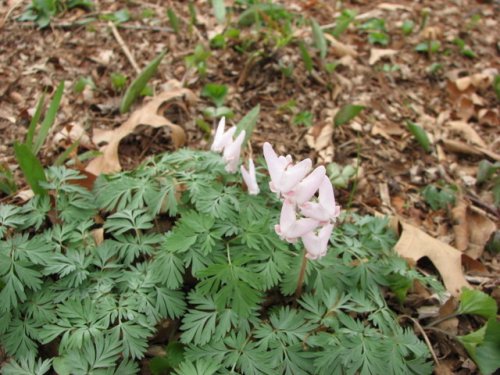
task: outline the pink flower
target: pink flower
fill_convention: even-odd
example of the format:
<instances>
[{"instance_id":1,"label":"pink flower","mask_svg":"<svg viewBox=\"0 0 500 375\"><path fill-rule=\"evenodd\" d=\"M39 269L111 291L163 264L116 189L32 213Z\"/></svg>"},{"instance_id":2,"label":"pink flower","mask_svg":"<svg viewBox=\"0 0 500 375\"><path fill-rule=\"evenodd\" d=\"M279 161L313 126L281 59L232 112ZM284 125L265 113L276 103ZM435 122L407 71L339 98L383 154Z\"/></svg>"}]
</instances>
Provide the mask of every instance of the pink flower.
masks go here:
<instances>
[{"instance_id":1,"label":"pink flower","mask_svg":"<svg viewBox=\"0 0 500 375\"><path fill-rule=\"evenodd\" d=\"M243 179L248 189L248 193L251 195L255 195L259 194L260 190L256 180L256 176L254 163L252 159L250 159L249 162L249 170L247 171L243 165L240 168Z\"/></svg>"},{"instance_id":2,"label":"pink flower","mask_svg":"<svg viewBox=\"0 0 500 375\"><path fill-rule=\"evenodd\" d=\"M242 144L244 140L246 132L242 130L236 139L228 144L224 148L223 154L223 158L226 163L226 167L225 168L228 173L235 173L237 170L241 149Z\"/></svg>"},{"instance_id":3,"label":"pink flower","mask_svg":"<svg viewBox=\"0 0 500 375\"><path fill-rule=\"evenodd\" d=\"M275 228L276 233L283 239L289 242L295 242L298 238L315 229L318 225L317 221L309 218L305 218L297 220L296 215L295 205L290 202L285 200L283 204L280 217L280 221L279 225L276 225Z\"/></svg>"},{"instance_id":4,"label":"pink flower","mask_svg":"<svg viewBox=\"0 0 500 375\"><path fill-rule=\"evenodd\" d=\"M310 159L306 159L291 167L291 156L284 157L282 156L278 157L270 144L266 142L263 147L265 160L267 164L271 179L270 186L271 191L279 193L286 193L293 189L307 174L312 169L312 162Z\"/></svg>"},{"instance_id":5,"label":"pink flower","mask_svg":"<svg viewBox=\"0 0 500 375\"><path fill-rule=\"evenodd\" d=\"M320 258L326 255L328 243L333 229L333 224L329 224L322 227L317 236L313 231L309 231L309 232L301 236L304 246L306 250L306 257L309 259L315 260Z\"/></svg>"},{"instance_id":6,"label":"pink flower","mask_svg":"<svg viewBox=\"0 0 500 375\"><path fill-rule=\"evenodd\" d=\"M212 145L211 150L215 152L220 152L233 142L233 136L236 130L234 126L225 132L225 117L222 117L217 127Z\"/></svg>"},{"instance_id":7,"label":"pink flower","mask_svg":"<svg viewBox=\"0 0 500 375\"><path fill-rule=\"evenodd\" d=\"M304 216L318 221L323 223L336 220L340 213L340 207L336 205L333 188L332 184L327 176L323 176L319 189L319 193L318 202L307 202L300 205L300 211Z\"/></svg>"},{"instance_id":8,"label":"pink flower","mask_svg":"<svg viewBox=\"0 0 500 375\"><path fill-rule=\"evenodd\" d=\"M294 189L284 194L285 198L295 202L298 206L308 201L315 195L319 188L326 174L326 170L323 166L319 166L299 183Z\"/></svg>"}]
</instances>

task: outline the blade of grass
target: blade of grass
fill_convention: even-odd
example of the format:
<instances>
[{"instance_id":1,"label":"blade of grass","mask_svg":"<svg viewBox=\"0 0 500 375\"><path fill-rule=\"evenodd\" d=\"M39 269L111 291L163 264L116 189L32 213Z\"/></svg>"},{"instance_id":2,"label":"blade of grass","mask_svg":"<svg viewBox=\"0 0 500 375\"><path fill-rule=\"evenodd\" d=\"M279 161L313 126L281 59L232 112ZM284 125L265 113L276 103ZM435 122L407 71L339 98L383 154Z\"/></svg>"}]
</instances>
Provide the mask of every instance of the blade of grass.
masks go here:
<instances>
[{"instance_id":1,"label":"blade of grass","mask_svg":"<svg viewBox=\"0 0 500 375\"><path fill-rule=\"evenodd\" d=\"M327 43L323 33L323 31L319 25L316 21L317 20L312 19L311 22L313 36L314 42L316 46L320 53L320 56L323 60L326 56L327 52Z\"/></svg>"},{"instance_id":2,"label":"blade of grass","mask_svg":"<svg viewBox=\"0 0 500 375\"><path fill-rule=\"evenodd\" d=\"M245 145L250 138L253 132L257 122L260 112L260 104L251 109L242 119L241 119L237 125L236 136L244 129L246 133L245 135L245 139L243 144Z\"/></svg>"},{"instance_id":3,"label":"blade of grass","mask_svg":"<svg viewBox=\"0 0 500 375\"><path fill-rule=\"evenodd\" d=\"M179 24L179 20L177 16L173 10L169 8L167 11L167 15L169 20L170 25L176 34L179 34L180 29Z\"/></svg>"},{"instance_id":4,"label":"blade of grass","mask_svg":"<svg viewBox=\"0 0 500 375\"><path fill-rule=\"evenodd\" d=\"M31 120L28 130L25 144L29 146L28 147L32 148L33 146L33 140L36 127L41 118L43 107L45 100L45 94L42 94L42 95L37 104L37 106L34 114Z\"/></svg>"},{"instance_id":5,"label":"blade of grass","mask_svg":"<svg viewBox=\"0 0 500 375\"><path fill-rule=\"evenodd\" d=\"M423 128L416 124L411 121L406 121L408 129L410 132L415 138L422 148L427 152L431 152L432 150L429 138L428 138L427 134Z\"/></svg>"},{"instance_id":6,"label":"blade of grass","mask_svg":"<svg viewBox=\"0 0 500 375\"><path fill-rule=\"evenodd\" d=\"M129 86L126 91L123 97L120 107L120 113L126 113L130 108L134 102L140 95L142 91L146 86L148 82L153 76L156 72L159 65L166 53L166 51L163 51L154 59L144 69L138 76Z\"/></svg>"},{"instance_id":7,"label":"blade of grass","mask_svg":"<svg viewBox=\"0 0 500 375\"><path fill-rule=\"evenodd\" d=\"M302 42L299 42L299 50L307 72L311 73L313 69L313 61L310 55L304 42L300 41Z\"/></svg>"},{"instance_id":8,"label":"blade of grass","mask_svg":"<svg viewBox=\"0 0 500 375\"><path fill-rule=\"evenodd\" d=\"M334 120L334 124L335 126L339 126L343 125L347 123L359 114L365 107L360 105L355 105L349 104L344 106L339 110L335 116Z\"/></svg>"},{"instance_id":9,"label":"blade of grass","mask_svg":"<svg viewBox=\"0 0 500 375\"><path fill-rule=\"evenodd\" d=\"M32 149L34 155L37 155L44 143L46 139L50 129L54 123L60 104L62 96L64 89L64 80L58 86L55 92L53 97L40 128L40 129L34 140L34 143Z\"/></svg>"},{"instance_id":10,"label":"blade of grass","mask_svg":"<svg viewBox=\"0 0 500 375\"><path fill-rule=\"evenodd\" d=\"M72 144L60 155L57 158L54 162L55 167L56 166L60 166L68 159L71 154L79 145L79 139Z\"/></svg>"},{"instance_id":11,"label":"blade of grass","mask_svg":"<svg viewBox=\"0 0 500 375\"><path fill-rule=\"evenodd\" d=\"M43 167L40 162L36 156L29 147L25 144L20 144L16 142L14 146L15 155L21 169L28 183L35 194L44 195L48 192L44 188L40 186L40 182L46 182L46 178Z\"/></svg>"},{"instance_id":12,"label":"blade of grass","mask_svg":"<svg viewBox=\"0 0 500 375\"><path fill-rule=\"evenodd\" d=\"M222 24L225 22L226 14L226 8L224 2L224 0L212 0L212 4L214 12L215 17L218 23Z\"/></svg>"}]
</instances>

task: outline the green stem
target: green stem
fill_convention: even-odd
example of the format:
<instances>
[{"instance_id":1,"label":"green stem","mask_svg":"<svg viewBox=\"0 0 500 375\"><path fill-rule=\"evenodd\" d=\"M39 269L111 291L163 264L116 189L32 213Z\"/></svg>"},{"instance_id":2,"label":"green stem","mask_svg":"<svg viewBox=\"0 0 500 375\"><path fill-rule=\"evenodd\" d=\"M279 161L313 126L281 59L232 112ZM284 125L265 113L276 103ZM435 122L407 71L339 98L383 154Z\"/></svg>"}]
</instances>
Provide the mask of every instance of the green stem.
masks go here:
<instances>
[{"instance_id":1,"label":"green stem","mask_svg":"<svg viewBox=\"0 0 500 375\"><path fill-rule=\"evenodd\" d=\"M306 252L304 248L304 253L301 266L299 273L299 276L297 285L296 294L295 292L296 299L299 299L301 295L302 291L307 263L307 261Z\"/></svg>"}]
</instances>

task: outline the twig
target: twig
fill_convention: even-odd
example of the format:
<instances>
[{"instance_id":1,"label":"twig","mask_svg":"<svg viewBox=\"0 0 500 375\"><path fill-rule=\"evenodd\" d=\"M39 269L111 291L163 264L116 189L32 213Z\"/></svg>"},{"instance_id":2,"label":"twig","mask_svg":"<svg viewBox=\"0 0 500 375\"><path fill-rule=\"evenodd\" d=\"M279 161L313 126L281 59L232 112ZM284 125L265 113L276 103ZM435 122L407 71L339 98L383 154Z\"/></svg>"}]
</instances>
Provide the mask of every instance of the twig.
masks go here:
<instances>
[{"instance_id":1,"label":"twig","mask_svg":"<svg viewBox=\"0 0 500 375\"><path fill-rule=\"evenodd\" d=\"M402 315L399 317L403 317L411 320L416 326L422 335L426 343L437 366L441 365L434 351L431 343L424 329L417 320L412 317L408 315Z\"/></svg>"},{"instance_id":2,"label":"twig","mask_svg":"<svg viewBox=\"0 0 500 375\"><path fill-rule=\"evenodd\" d=\"M130 63L133 67L138 75L141 71L138 65L130 51L119 33L115 25L110 21L109 20L108 25L111 29L114 36Z\"/></svg>"}]
</instances>

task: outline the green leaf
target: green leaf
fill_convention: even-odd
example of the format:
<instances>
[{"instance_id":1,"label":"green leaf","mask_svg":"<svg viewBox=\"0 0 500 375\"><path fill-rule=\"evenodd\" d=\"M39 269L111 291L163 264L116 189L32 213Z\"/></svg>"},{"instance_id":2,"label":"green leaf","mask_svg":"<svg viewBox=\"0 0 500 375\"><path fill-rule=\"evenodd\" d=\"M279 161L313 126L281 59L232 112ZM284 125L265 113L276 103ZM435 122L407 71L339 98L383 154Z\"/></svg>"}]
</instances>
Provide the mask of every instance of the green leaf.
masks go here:
<instances>
[{"instance_id":1,"label":"green leaf","mask_svg":"<svg viewBox=\"0 0 500 375\"><path fill-rule=\"evenodd\" d=\"M64 164L64 163L77 148L78 148L79 144L79 140L78 140L73 143L60 155L59 155L52 165L56 166L60 166Z\"/></svg>"},{"instance_id":2,"label":"green leaf","mask_svg":"<svg viewBox=\"0 0 500 375\"><path fill-rule=\"evenodd\" d=\"M226 8L224 2L224 0L212 0L212 5L215 17L218 23L222 24L225 22L226 16Z\"/></svg>"},{"instance_id":3,"label":"green leaf","mask_svg":"<svg viewBox=\"0 0 500 375\"><path fill-rule=\"evenodd\" d=\"M35 194L44 195L47 193L45 189L39 185L42 182L47 182L44 170L39 160L28 146L24 144L20 144L16 142L14 146L15 155L21 169L28 183Z\"/></svg>"},{"instance_id":4,"label":"green leaf","mask_svg":"<svg viewBox=\"0 0 500 375\"><path fill-rule=\"evenodd\" d=\"M320 52L320 56L323 60L326 56L327 52L327 43L323 33L323 31L319 25L316 21L317 20L312 19L311 24L314 42L316 46L316 47Z\"/></svg>"},{"instance_id":5,"label":"green leaf","mask_svg":"<svg viewBox=\"0 0 500 375\"><path fill-rule=\"evenodd\" d=\"M298 45L299 49L305 68L308 73L311 73L313 69L313 61L304 42L300 41Z\"/></svg>"},{"instance_id":6,"label":"green leaf","mask_svg":"<svg viewBox=\"0 0 500 375\"><path fill-rule=\"evenodd\" d=\"M33 147L33 140L36 128L41 117L43 109L43 107L45 99L45 95L43 93L37 104L37 106L34 114L31 120L28 130L25 144L32 149Z\"/></svg>"},{"instance_id":7,"label":"green leaf","mask_svg":"<svg viewBox=\"0 0 500 375\"><path fill-rule=\"evenodd\" d=\"M35 155L39 152L45 141L51 127L54 123L61 100L64 88L64 80L58 86L55 92L52 100L46 113L43 121L40 127L40 129L33 142L33 146L32 150Z\"/></svg>"},{"instance_id":8,"label":"green leaf","mask_svg":"<svg viewBox=\"0 0 500 375\"><path fill-rule=\"evenodd\" d=\"M217 107L221 107L223 104L226 96L228 92L228 86L214 83L207 83L203 88L201 92L201 96L208 97Z\"/></svg>"},{"instance_id":9,"label":"green leaf","mask_svg":"<svg viewBox=\"0 0 500 375\"><path fill-rule=\"evenodd\" d=\"M172 28L176 34L179 34L180 30L180 23L178 18L175 12L170 8L168 9L167 10L167 16L169 20L169 23Z\"/></svg>"},{"instance_id":10,"label":"green leaf","mask_svg":"<svg viewBox=\"0 0 500 375\"><path fill-rule=\"evenodd\" d=\"M355 105L349 104L344 106L339 110L335 116L334 120L334 124L335 126L339 126L343 125L347 123L358 115L365 107L360 105Z\"/></svg>"},{"instance_id":11,"label":"green leaf","mask_svg":"<svg viewBox=\"0 0 500 375\"><path fill-rule=\"evenodd\" d=\"M483 375L489 375L495 372L500 366L500 323L495 318L491 318L486 325L476 331L464 336L457 336L457 339L462 343L472 359L476 362Z\"/></svg>"},{"instance_id":12,"label":"green leaf","mask_svg":"<svg viewBox=\"0 0 500 375\"><path fill-rule=\"evenodd\" d=\"M494 91L498 101L499 99L500 101L500 75L496 74L492 84L493 88Z\"/></svg>"},{"instance_id":13,"label":"green leaf","mask_svg":"<svg viewBox=\"0 0 500 375\"><path fill-rule=\"evenodd\" d=\"M221 365L215 359L208 358L202 359L194 361L185 361L181 363L175 373L175 374L180 375L213 375L220 369Z\"/></svg>"},{"instance_id":14,"label":"green leaf","mask_svg":"<svg viewBox=\"0 0 500 375\"><path fill-rule=\"evenodd\" d=\"M427 134L423 128L413 122L408 120L407 123L408 130L409 130L411 134L415 137L417 141L423 149L427 152L431 152L432 150L430 141L427 135Z\"/></svg>"},{"instance_id":15,"label":"green leaf","mask_svg":"<svg viewBox=\"0 0 500 375\"><path fill-rule=\"evenodd\" d=\"M336 20L335 28L333 29L332 34L335 38L339 38L341 34L343 34L347 29L353 20L355 19L357 12L354 10L345 9Z\"/></svg>"},{"instance_id":16,"label":"green leaf","mask_svg":"<svg viewBox=\"0 0 500 375\"><path fill-rule=\"evenodd\" d=\"M147 66L130 85L127 89L122 100L120 107L120 112L123 113L127 112L146 86L149 81L153 76L156 72L159 65L166 53L166 51L163 51L154 59Z\"/></svg>"},{"instance_id":17,"label":"green leaf","mask_svg":"<svg viewBox=\"0 0 500 375\"><path fill-rule=\"evenodd\" d=\"M246 133L243 145L246 145L252 134L254 130L258 120L260 112L260 104L259 104L253 108L242 118L236 126L237 128L235 135L236 137L244 129Z\"/></svg>"},{"instance_id":18,"label":"green leaf","mask_svg":"<svg viewBox=\"0 0 500 375\"><path fill-rule=\"evenodd\" d=\"M48 359L43 361L39 358L36 362L34 357L26 357L28 358L23 358L18 361L12 360L2 367L2 375L42 375L47 373L51 368L52 359Z\"/></svg>"},{"instance_id":19,"label":"green leaf","mask_svg":"<svg viewBox=\"0 0 500 375\"><path fill-rule=\"evenodd\" d=\"M464 289L461 294L459 299L460 303L457 312L459 314L472 314L479 315L487 319L490 319L495 317L497 313L497 306L496 302L493 298L482 292L477 290Z\"/></svg>"}]
</instances>

